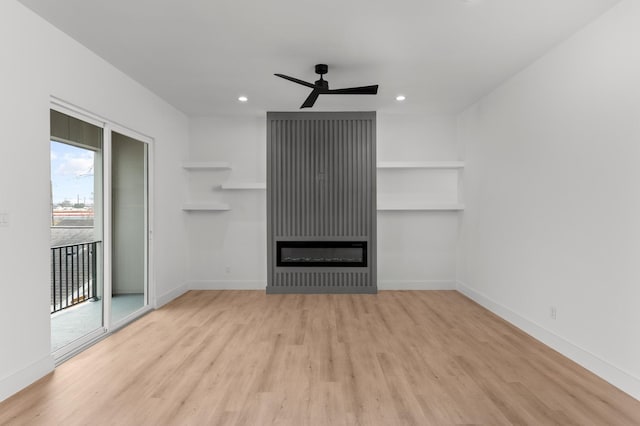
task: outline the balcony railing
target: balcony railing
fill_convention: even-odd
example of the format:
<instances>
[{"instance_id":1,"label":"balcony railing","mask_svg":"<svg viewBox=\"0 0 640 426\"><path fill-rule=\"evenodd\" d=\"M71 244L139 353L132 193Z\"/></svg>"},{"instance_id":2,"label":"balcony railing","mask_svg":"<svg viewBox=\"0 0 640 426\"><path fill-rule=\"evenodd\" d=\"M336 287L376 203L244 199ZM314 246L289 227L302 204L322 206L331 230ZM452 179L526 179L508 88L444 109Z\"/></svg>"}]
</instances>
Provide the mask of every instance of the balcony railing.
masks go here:
<instances>
[{"instance_id":1,"label":"balcony railing","mask_svg":"<svg viewBox=\"0 0 640 426\"><path fill-rule=\"evenodd\" d=\"M51 314L92 299L97 299L97 251L98 241L54 247L51 248Z\"/></svg>"}]
</instances>

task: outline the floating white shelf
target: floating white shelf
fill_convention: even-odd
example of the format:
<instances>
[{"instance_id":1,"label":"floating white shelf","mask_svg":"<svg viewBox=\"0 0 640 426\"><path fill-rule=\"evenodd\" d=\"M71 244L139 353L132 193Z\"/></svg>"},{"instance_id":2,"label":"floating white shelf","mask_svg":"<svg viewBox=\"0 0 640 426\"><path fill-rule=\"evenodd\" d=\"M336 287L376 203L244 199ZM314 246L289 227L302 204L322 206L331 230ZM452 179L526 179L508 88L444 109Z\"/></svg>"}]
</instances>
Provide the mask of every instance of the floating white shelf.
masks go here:
<instances>
[{"instance_id":1,"label":"floating white shelf","mask_svg":"<svg viewBox=\"0 0 640 426\"><path fill-rule=\"evenodd\" d=\"M464 161L436 161L426 162L404 161L393 161L391 162L380 162L376 165L378 169L401 169L405 168L424 169L459 169L464 168Z\"/></svg>"},{"instance_id":2,"label":"floating white shelf","mask_svg":"<svg viewBox=\"0 0 640 426\"><path fill-rule=\"evenodd\" d=\"M232 190L250 190L254 189L261 190L266 189L266 182L226 182L221 185L221 189Z\"/></svg>"},{"instance_id":3,"label":"floating white shelf","mask_svg":"<svg viewBox=\"0 0 640 426\"><path fill-rule=\"evenodd\" d=\"M464 210L464 204L416 204L394 203L386 203L381 205L378 205L377 210L380 211L460 211Z\"/></svg>"},{"instance_id":4,"label":"floating white shelf","mask_svg":"<svg viewBox=\"0 0 640 426\"><path fill-rule=\"evenodd\" d=\"M226 204L220 203L195 203L191 204L187 204L183 205L182 210L185 211L225 211L230 210L230 206Z\"/></svg>"},{"instance_id":5,"label":"floating white shelf","mask_svg":"<svg viewBox=\"0 0 640 426\"><path fill-rule=\"evenodd\" d=\"M206 170L227 169L232 169L231 164L226 162L186 162L181 166L188 170Z\"/></svg>"}]
</instances>

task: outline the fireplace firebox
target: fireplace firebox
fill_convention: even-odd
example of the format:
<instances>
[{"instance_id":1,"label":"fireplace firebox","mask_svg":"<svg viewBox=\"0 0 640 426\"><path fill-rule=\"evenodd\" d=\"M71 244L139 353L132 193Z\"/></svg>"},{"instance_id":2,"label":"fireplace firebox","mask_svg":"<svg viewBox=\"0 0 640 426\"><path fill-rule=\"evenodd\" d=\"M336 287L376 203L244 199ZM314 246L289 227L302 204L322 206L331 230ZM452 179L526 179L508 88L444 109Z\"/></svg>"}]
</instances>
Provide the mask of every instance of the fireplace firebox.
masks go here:
<instances>
[{"instance_id":1,"label":"fireplace firebox","mask_svg":"<svg viewBox=\"0 0 640 426\"><path fill-rule=\"evenodd\" d=\"M277 267L367 267L367 241L277 241Z\"/></svg>"}]
</instances>

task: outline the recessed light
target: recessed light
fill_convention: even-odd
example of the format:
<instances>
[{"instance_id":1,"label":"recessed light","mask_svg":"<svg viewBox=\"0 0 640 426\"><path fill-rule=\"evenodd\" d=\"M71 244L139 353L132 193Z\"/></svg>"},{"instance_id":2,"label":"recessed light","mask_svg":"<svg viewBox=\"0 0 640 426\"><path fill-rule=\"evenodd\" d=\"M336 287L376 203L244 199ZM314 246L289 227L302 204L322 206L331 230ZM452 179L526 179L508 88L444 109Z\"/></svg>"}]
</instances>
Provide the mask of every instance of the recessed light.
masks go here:
<instances>
[{"instance_id":1,"label":"recessed light","mask_svg":"<svg viewBox=\"0 0 640 426\"><path fill-rule=\"evenodd\" d=\"M405 100L407 98L403 95L398 95L397 97L396 95L396 100L400 102Z\"/></svg>"},{"instance_id":2,"label":"recessed light","mask_svg":"<svg viewBox=\"0 0 640 426\"><path fill-rule=\"evenodd\" d=\"M243 102L247 102L248 100L249 99L245 96L239 96L238 99L238 101Z\"/></svg>"}]
</instances>

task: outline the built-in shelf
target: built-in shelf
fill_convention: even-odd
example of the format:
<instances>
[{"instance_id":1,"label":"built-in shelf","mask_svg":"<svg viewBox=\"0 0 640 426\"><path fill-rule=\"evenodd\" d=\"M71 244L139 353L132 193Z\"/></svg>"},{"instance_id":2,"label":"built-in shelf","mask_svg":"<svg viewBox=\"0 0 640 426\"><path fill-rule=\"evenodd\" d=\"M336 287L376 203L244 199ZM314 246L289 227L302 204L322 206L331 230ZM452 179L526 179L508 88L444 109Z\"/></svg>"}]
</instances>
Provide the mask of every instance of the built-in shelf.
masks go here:
<instances>
[{"instance_id":1,"label":"built-in shelf","mask_svg":"<svg viewBox=\"0 0 640 426\"><path fill-rule=\"evenodd\" d=\"M181 166L188 170L211 170L232 169L231 164L227 162L186 162Z\"/></svg>"},{"instance_id":2,"label":"built-in shelf","mask_svg":"<svg viewBox=\"0 0 640 426\"><path fill-rule=\"evenodd\" d=\"M182 210L185 211L225 211L230 210L230 206L226 204L220 203L195 203L191 204L187 204L183 205Z\"/></svg>"},{"instance_id":3,"label":"built-in shelf","mask_svg":"<svg viewBox=\"0 0 640 426\"><path fill-rule=\"evenodd\" d=\"M378 193L378 211L459 211L464 210L464 205L456 201L450 202L434 202L424 201L423 197L418 196L411 198L397 194L382 194ZM459 170L463 169L465 165L464 161L384 161L377 164L377 169L422 169ZM394 175L396 179L400 178L400 181L395 181L395 185L401 185L402 179L407 179L414 174L407 175L403 173L399 174L394 173L390 174L384 173L384 180ZM458 197L454 193L444 199L456 200ZM428 178L425 174L423 178Z\"/></svg>"},{"instance_id":4,"label":"built-in shelf","mask_svg":"<svg viewBox=\"0 0 640 426\"><path fill-rule=\"evenodd\" d=\"M221 188L227 190L249 190L253 189L260 190L266 189L266 182L226 182L221 185Z\"/></svg>"},{"instance_id":5,"label":"built-in shelf","mask_svg":"<svg viewBox=\"0 0 640 426\"><path fill-rule=\"evenodd\" d=\"M433 161L427 162L405 161L391 161L389 162L380 162L376 165L378 169L410 169L408 168L417 169L459 169L464 168L464 161Z\"/></svg>"},{"instance_id":6,"label":"built-in shelf","mask_svg":"<svg viewBox=\"0 0 640 426\"><path fill-rule=\"evenodd\" d=\"M386 203L381 205L378 205L377 210L380 211L460 211L464 210L464 204L415 204L393 203Z\"/></svg>"}]
</instances>

